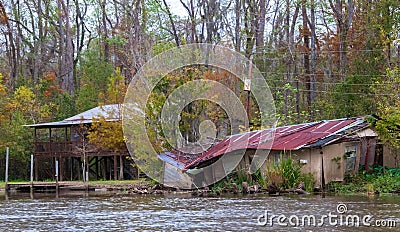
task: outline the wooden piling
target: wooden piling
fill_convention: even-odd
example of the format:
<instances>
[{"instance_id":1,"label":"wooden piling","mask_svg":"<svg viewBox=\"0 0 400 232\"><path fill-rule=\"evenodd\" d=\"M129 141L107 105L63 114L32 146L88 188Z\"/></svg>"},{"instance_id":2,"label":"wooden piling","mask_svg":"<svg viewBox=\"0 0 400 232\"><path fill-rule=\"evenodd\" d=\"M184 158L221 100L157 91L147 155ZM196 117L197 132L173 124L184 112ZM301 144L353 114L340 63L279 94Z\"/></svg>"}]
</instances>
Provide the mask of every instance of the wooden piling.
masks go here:
<instances>
[{"instance_id":1,"label":"wooden piling","mask_svg":"<svg viewBox=\"0 0 400 232\"><path fill-rule=\"evenodd\" d=\"M123 157L120 155L119 157L120 165L119 180L123 180L124 179L123 164Z\"/></svg>"},{"instance_id":2,"label":"wooden piling","mask_svg":"<svg viewBox=\"0 0 400 232\"><path fill-rule=\"evenodd\" d=\"M6 147L6 160L5 175L5 190L7 194L8 191L8 173L9 167L8 169L9 165L9 147Z\"/></svg>"},{"instance_id":3,"label":"wooden piling","mask_svg":"<svg viewBox=\"0 0 400 232\"><path fill-rule=\"evenodd\" d=\"M113 165L114 169L113 172L114 170L114 180L117 180L117 157L118 156L114 155L114 167Z\"/></svg>"},{"instance_id":4,"label":"wooden piling","mask_svg":"<svg viewBox=\"0 0 400 232\"><path fill-rule=\"evenodd\" d=\"M55 163L55 171L56 187L56 197L58 197L59 193L59 185L58 180L59 172L58 161L56 158Z\"/></svg>"},{"instance_id":5,"label":"wooden piling","mask_svg":"<svg viewBox=\"0 0 400 232\"><path fill-rule=\"evenodd\" d=\"M34 156L32 153L31 157L30 170L30 191L32 194L33 190L33 186L34 170Z\"/></svg>"}]
</instances>

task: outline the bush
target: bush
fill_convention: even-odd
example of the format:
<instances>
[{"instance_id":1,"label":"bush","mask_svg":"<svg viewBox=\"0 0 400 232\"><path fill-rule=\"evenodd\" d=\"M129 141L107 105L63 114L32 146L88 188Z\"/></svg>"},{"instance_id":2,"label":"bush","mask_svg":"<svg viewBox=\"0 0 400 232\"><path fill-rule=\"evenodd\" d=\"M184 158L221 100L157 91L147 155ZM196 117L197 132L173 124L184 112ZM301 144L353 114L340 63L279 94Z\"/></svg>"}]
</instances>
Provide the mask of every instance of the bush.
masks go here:
<instances>
[{"instance_id":1,"label":"bush","mask_svg":"<svg viewBox=\"0 0 400 232\"><path fill-rule=\"evenodd\" d=\"M347 184L335 182L328 184L328 191L336 193L345 193L366 192L370 193L374 192L383 193L400 193L400 168L391 168L379 166L372 167L369 169L373 172L367 173L362 165L358 176L350 175L345 175L345 183Z\"/></svg>"},{"instance_id":2,"label":"bush","mask_svg":"<svg viewBox=\"0 0 400 232\"><path fill-rule=\"evenodd\" d=\"M305 189L308 192L312 192L314 191L315 183L315 179L312 173L301 173L300 176L300 181L304 183Z\"/></svg>"},{"instance_id":3,"label":"bush","mask_svg":"<svg viewBox=\"0 0 400 232\"><path fill-rule=\"evenodd\" d=\"M330 182L327 186L327 188L329 192L338 193L345 194L343 193L348 193L363 192L364 190L364 188L359 185L352 183L344 184L340 182Z\"/></svg>"},{"instance_id":4,"label":"bush","mask_svg":"<svg viewBox=\"0 0 400 232\"><path fill-rule=\"evenodd\" d=\"M400 190L400 176L393 175L392 173L385 173L385 174L378 176L373 180L372 184L374 188L374 190L380 193L384 193L399 192Z\"/></svg>"},{"instance_id":5,"label":"bush","mask_svg":"<svg viewBox=\"0 0 400 232\"><path fill-rule=\"evenodd\" d=\"M294 188L298 186L300 182L303 182L305 186L305 191L312 192L314 188L315 182L314 176L310 173L305 174L301 172L301 165L295 160L291 157L286 158L281 158L281 162L276 165L269 163L267 166L266 173L267 179L269 184L274 184L283 189L289 189Z\"/></svg>"}]
</instances>

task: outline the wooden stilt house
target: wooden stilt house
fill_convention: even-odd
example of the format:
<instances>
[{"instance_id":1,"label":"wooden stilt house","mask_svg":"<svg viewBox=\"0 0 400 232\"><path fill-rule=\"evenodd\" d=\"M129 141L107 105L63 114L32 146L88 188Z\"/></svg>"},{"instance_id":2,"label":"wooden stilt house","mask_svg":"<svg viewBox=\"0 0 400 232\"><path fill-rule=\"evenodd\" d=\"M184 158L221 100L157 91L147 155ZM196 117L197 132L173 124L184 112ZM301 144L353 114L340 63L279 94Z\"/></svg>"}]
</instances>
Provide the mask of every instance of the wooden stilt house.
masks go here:
<instances>
[{"instance_id":1,"label":"wooden stilt house","mask_svg":"<svg viewBox=\"0 0 400 232\"><path fill-rule=\"evenodd\" d=\"M34 175L36 180L54 179L56 159L58 160L59 170L59 180L82 180L87 176L91 179L103 180L114 179L132 179L138 177L138 172L133 163L127 150L117 153L99 147L91 143L87 137L87 134L94 119L104 118L106 122L115 122L120 120L120 115L121 105L117 104L99 106L61 121L28 125L34 129Z\"/></svg>"}]
</instances>

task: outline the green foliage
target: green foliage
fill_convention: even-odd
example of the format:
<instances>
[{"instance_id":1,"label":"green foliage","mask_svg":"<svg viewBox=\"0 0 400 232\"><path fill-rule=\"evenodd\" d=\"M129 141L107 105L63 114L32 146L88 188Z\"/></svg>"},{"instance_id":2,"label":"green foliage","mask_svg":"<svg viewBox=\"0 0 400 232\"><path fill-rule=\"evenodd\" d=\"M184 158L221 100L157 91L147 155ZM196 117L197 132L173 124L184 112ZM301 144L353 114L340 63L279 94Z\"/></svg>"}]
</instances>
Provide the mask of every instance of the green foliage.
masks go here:
<instances>
[{"instance_id":1,"label":"green foliage","mask_svg":"<svg viewBox=\"0 0 400 232\"><path fill-rule=\"evenodd\" d=\"M347 76L345 80L341 83L337 85L334 91L332 100L333 100L332 104L334 105L335 115L336 118L351 117L370 114L373 110L373 106L374 106L372 97L359 97L368 94L372 94L370 87L372 83L372 78L367 76L361 75L350 75L352 76Z\"/></svg>"},{"instance_id":2,"label":"green foliage","mask_svg":"<svg viewBox=\"0 0 400 232\"><path fill-rule=\"evenodd\" d=\"M167 42L161 41L158 43L153 46L152 45L153 53L154 55L158 55L159 54L175 47L176 45L172 42Z\"/></svg>"},{"instance_id":3,"label":"green foliage","mask_svg":"<svg viewBox=\"0 0 400 232\"><path fill-rule=\"evenodd\" d=\"M123 132L122 125L122 121L111 122L107 121L103 116L99 118L94 118L92 123L91 128L88 133L89 141L99 147L109 151L118 152L124 152L126 149ZM104 101L100 104L119 104L118 107L120 107L119 114L122 110L122 105L124 98L127 86L125 85L124 78L121 74L118 67L114 74L109 77L108 80L107 90L105 94L101 94L101 98ZM110 115L117 118L122 118L122 115L116 115L115 116L116 112L106 112Z\"/></svg>"},{"instance_id":4,"label":"green foliage","mask_svg":"<svg viewBox=\"0 0 400 232\"><path fill-rule=\"evenodd\" d=\"M287 188L292 188L299 184L299 179L301 171L301 167L299 163L290 157L282 159L278 166L279 169L283 178L283 182L282 187Z\"/></svg>"},{"instance_id":5,"label":"green foliage","mask_svg":"<svg viewBox=\"0 0 400 232\"><path fill-rule=\"evenodd\" d=\"M167 98L172 101L168 96L172 93L176 94L172 104L170 101L170 105L181 105L186 106L176 114L180 116L179 129L184 138L188 138L189 142L194 142L199 141L200 123L205 120L209 120L213 121L217 128L221 127L229 122L225 114L222 109L212 102L212 98L223 97L218 95L219 93L212 93L207 92L210 85L204 83L194 82L194 80L204 79L211 80L219 80L228 78L226 72L220 72L216 70L210 70L200 66L188 66L165 75L157 84L150 95L146 107L146 128L156 150L161 151L164 149L171 149L172 145L165 140L164 131L161 125L161 114L163 107L166 102ZM209 100L198 100L191 102L186 102L188 96L194 96L203 94L205 93L209 94ZM179 91L174 91L184 85Z\"/></svg>"},{"instance_id":6,"label":"green foliage","mask_svg":"<svg viewBox=\"0 0 400 232\"><path fill-rule=\"evenodd\" d=\"M99 97L99 93L106 93L108 85L110 76L112 76L114 71L113 65L109 62L105 61L102 57L99 56L97 50L92 51L87 51L83 56L81 70L80 69L81 75L79 81L79 87L77 93L76 104L77 112L81 112L98 106Z\"/></svg>"},{"instance_id":7,"label":"green foliage","mask_svg":"<svg viewBox=\"0 0 400 232\"><path fill-rule=\"evenodd\" d=\"M299 178L300 182L303 182L304 184L305 191L310 192L310 193L314 191L316 181L314 175L311 173L301 173Z\"/></svg>"},{"instance_id":8,"label":"green foliage","mask_svg":"<svg viewBox=\"0 0 400 232\"><path fill-rule=\"evenodd\" d=\"M314 190L315 180L314 176L310 173L301 173L301 166L298 161L289 156L290 157L284 157L282 154L281 157L280 162L276 164L269 163L265 172L267 179L269 184L274 184L283 189L289 189L294 188L298 186L300 182L304 183L306 191L311 192Z\"/></svg>"},{"instance_id":9,"label":"green foliage","mask_svg":"<svg viewBox=\"0 0 400 232\"><path fill-rule=\"evenodd\" d=\"M340 194L346 194L360 192L364 192L364 188L356 184L352 183L345 184L338 182L330 182L327 186L327 190L330 192Z\"/></svg>"},{"instance_id":10,"label":"green foliage","mask_svg":"<svg viewBox=\"0 0 400 232\"><path fill-rule=\"evenodd\" d=\"M99 95L100 99L104 99L102 100L103 102L101 103L110 104L122 104L124 100L125 95L127 88L126 83L125 85L125 80L124 76L121 75L121 71L118 67L113 74L107 79L108 81L106 93L104 96L101 92Z\"/></svg>"},{"instance_id":11,"label":"green foliage","mask_svg":"<svg viewBox=\"0 0 400 232\"><path fill-rule=\"evenodd\" d=\"M1 73L0 74L0 124L4 121L6 116L4 115L5 111L6 105L8 101L7 96L7 89L5 85L3 83L3 77Z\"/></svg>"},{"instance_id":12,"label":"green foliage","mask_svg":"<svg viewBox=\"0 0 400 232\"><path fill-rule=\"evenodd\" d=\"M33 91L37 102L41 103L42 108L41 111L48 112L46 118L41 119L40 121L51 121L49 120L59 121L71 116L75 113L75 109L74 98L66 92L62 90L59 85L58 80L54 72L46 72L40 80L39 84L35 85L34 89Z\"/></svg>"},{"instance_id":13,"label":"green foliage","mask_svg":"<svg viewBox=\"0 0 400 232\"><path fill-rule=\"evenodd\" d=\"M267 182L263 176L262 171L261 173L261 169L258 169L253 175L252 177L255 183L259 184L262 188L266 188L267 186Z\"/></svg>"},{"instance_id":14,"label":"green foliage","mask_svg":"<svg viewBox=\"0 0 400 232\"><path fill-rule=\"evenodd\" d=\"M331 192L344 194L355 193L363 193L367 192L369 194L374 193L387 193L400 192L400 168L385 168L381 166L371 168L372 172L368 173L361 167L359 175L347 175L345 178L345 183L336 182L332 182L328 184L327 189Z\"/></svg>"},{"instance_id":15,"label":"green foliage","mask_svg":"<svg viewBox=\"0 0 400 232\"><path fill-rule=\"evenodd\" d=\"M365 172L365 170L361 169L358 183L364 185L366 189L372 189L377 192L382 193L400 192L400 168L393 168L378 166L372 168L372 172L370 173Z\"/></svg>"},{"instance_id":16,"label":"green foliage","mask_svg":"<svg viewBox=\"0 0 400 232\"><path fill-rule=\"evenodd\" d=\"M388 69L386 76L381 78L381 80L376 81L376 84L373 89L376 95L377 115L381 118L377 120L370 118L370 123L375 129L378 133L381 139L384 143L388 143L391 147L397 151L400 151L400 102L398 99L400 98L400 94L398 90L400 86L400 70L396 68L394 69ZM398 165L399 160L398 159L395 165Z\"/></svg>"},{"instance_id":17,"label":"green foliage","mask_svg":"<svg viewBox=\"0 0 400 232\"><path fill-rule=\"evenodd\" d=\"M0 129L2 132L0 135L0 153L4 154L5 147L10 147L10 163L12 163L12 168L9 169L9 176L10 180L17 179L29 179L29 174L30 156L33 152L33 132L31 128L24 126L28 124L37 123L54 119L70 114L70 107L72 100L68 94L62 92L58 87L54 73L46 73L39 83L34 88L25 85L21 85L14 90L16 91L10 91L5 88L0 77ZM0 175L1 180L3 177L3 171Z\"/></svg>"},{"instance_id":18,"label":"green foliage","mask_svg":"<svg viewBox=\"0 0 400 232\"><path fill-rule=\"evenodd\" d=\"M0 153L4 154L5 147L10 147L10 162L14 165L9 170L9 179L23 179L29 177L29 164L30 154L32 154L33 134L30 128L23 126L40 120L48 116L50 112L48 111L46 107L38 102L36 97L31 88L24 86L20 86L12 93L3 93L9 96L4 99L5 100L2 111L0 114L4 116L3 120L0 120L0 129L2 132L0 136ZM0 176L4 176L2 172Z\"/></svg>"},{"instance_id":19,"label":"green foliage","mask_svg":"<svg viewBox=\"0 0 400 232\"><path fill-rule=\"evenodd\" d=\"M55 101L57 104L57 109L54 114L53 118L55 118L53 120L57 121L65 119L72 116L76 112L75 108L74 99L68 93L62 92L63 93L58 94L55 100Z\"/></svg>"},{"instance_id":20,"label":"green foliage","mask_svg":"<svg viewBox=\"0 0 400 232\"><path fill-rule=\"evenodd\" d=\"M377 176L373 181L372 184L374 190L380 193L387 193L396 192L400 192L400 176L398 175L393 175L389 173L385 173L385 174Z\"/></svg>"},{"instance_id":21,"label":"green foliage","mask_svg":"<svg viewBox=\"0 0 400 232\"><path fill-rule=\"evenodd\" d=\"M295 95L297 90L292 84L282 82L282 90L275 91L274 96L276 111L276 118L279 118L278 126L284 125L288 125L293 124L305 122L309 120L310 114L308 110L305 110L304 105L300 106L301 110L298 115L296 111L296 99Z\"/></svg>"},{"instance_id":22,"label":"green foliage","mask_svg":"<svg viewBox=\"0 0 400 232\"><path fill-rule=\"evenodd\" d=\"M121 152L125 151L126 146L124 140L122 126L122 122L107 122L104 118L94 119L94 121L92 124L91 129L88 133L88 137L90 142L97 145L97 146L109 151L117 152Z\"/></svg>"},{"instance_id":23,"label":"green foliage","mask_svg":"<svg viewBox=\"0 0 400 232\"><path fill-rule=\"evenodd\" d=\"M213 185L211 189L211 190L214 194L216 191L224 189L227 185L227 184L226 180L222 179L224 180L221 180L214 184Z\"/></svg>"}]
</instances>

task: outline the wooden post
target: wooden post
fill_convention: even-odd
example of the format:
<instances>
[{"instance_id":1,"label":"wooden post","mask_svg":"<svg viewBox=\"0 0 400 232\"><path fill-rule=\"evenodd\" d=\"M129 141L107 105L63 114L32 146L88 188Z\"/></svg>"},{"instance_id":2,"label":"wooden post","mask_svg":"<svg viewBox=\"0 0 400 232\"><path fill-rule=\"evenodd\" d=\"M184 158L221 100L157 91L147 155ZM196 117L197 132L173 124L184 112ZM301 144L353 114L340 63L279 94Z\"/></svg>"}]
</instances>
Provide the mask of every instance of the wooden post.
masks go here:
<instances>
[{"instance_id":1,"label":"wooden post","mask_svg":"<svg viewBox=\"0 0 400 232\"><path fill-rule=\"evenodd\" d=\"M56 185L56 195L58 198L59 188L59 184L58 180L59 172L58 161L56 158L55 163L55 171L56 175L55 173Z\"/></svg>"},{"instance_id":2,"label":"wooden post","mask_svg":"<svg viewBox=\"0 0 400 232\"><path fill-rule=\"evenodd\" d=\"M85 162L83 162L82 165L82 179L84 183L85 181Z\"/></svg>"},{"instance_id":3,"label":"wooden post","mask_svg":"<svg viewBox=\"0 0 400 232\"><path fill-rule=\"evenodd\" d=\"M114 180L117 180L117 157L118 156L114 155Z\"/></svg>"},{"instance_id":4,"label":"wooden post","mask_svg":"<svg viewBox=\"0 0 400 232\"><path fill-rule=\"evenodd\" d=\"M96 180L100 179L99 178L99 159L97 155L95 158L95 166L96 176Z\"/></svg>"},{"instance_id":5,"label":"wooden post","mask_svg":"<svg viewBox=\"0 0 400 232\"><path fill-rule=\"evenodd\" d=\"M102 171L103 171L102 175L104 180L107 180L108 178L108 174L107 176L108 170L108 165L107 161L108 157L106 156L104 157L103 158L103 166Z\"/></svg>"},{"instance_id":6,"label":"wooden post","mask_svg":"<svg viewBox=\"0 0 400 232\"><path fill-rule=\"evenodd\" d=\"M34 175L35 178L34 178L37 182L38 178L38 168L37 157L36 158L35 160L34 158L34 168L35 168L34 173L35 177ZM34 130L35 136L34 135L35 139L34 137L35 148L34 153L36 153L37 149L36 151L37 147L36 149L37 145L37 129L36 126Z\"/></svg>"},{"instance_id":7,"label":"wooden post","mask_svg":"<svg viewBox=\"0 0 400 232\"><path fill-rule=\"evenodd\" d=\"M6 160L5 175L5 191L8 192L8 174L9 158L9 147L6 147Z\"/></svg>"},{"instance_id":8,"label":"wooden post","mask_svg":"<svg viewBox=\"0 0 400 232\"><path fill-rule=\"evenodd\" d=\"M89 188L89 174L90 166L88 157L86 155L85 160L85 164L86 162L85 167L85 191L88 192Z\"/></svg>"},{"instance_id":9,"label":"wooden post","mask_svg":"<svg viewBox=\"0 0 400 232\"><path fill-rule=\"evenodd\" d=\"M86 154L85 161L86 164L85 169L85 181L88 182L89 180L89 175L90 165L88 156Z\"/></svg>"},{"instance_id":10,"label":"wooden post","mask_svg":"<svg viewBox=\"0 0 400 232\"><path fill-rule=\"evenodd\" d=\"M123 180L123 173L124 175L123 168L123 159L122 155L119 156L120 160L120 168L119 179L122 180Z\"/></svg>"},{"instance_id":11,"label":"wooden post","mask_svg":"<svg viewBox=\"0 0 400 232\"><path fill-rule=\"evenodd\" d=\"M251 53L250 57L249 66L249 75L246 81L248 83L245 83L245 91L247 91L246 104L246 111L248 119L246 127L246 129L249 129L250 127L250 106L251 92L251 88L252 70L253 66L252 68L253 55Z\"/></svg>"},{"instance_id":12,"label":"wooden post","mask_svg":"<svg viewBox=\"0 0 400 232\"><path fill-rule=\"evenodd\" d=\"M70 162L70 179L72 182L74 175L73 177L74 169L74 161L73 157L71 157L69 158Z\"/></svg>"},{"instance_id":13,"label":"wooden post","mask_svg":"<svg viewBox=\"0 0 400 232\"><path fill-rule=\"evenodd\" d=\"M33 190L33 185L34 169L34 156L32 153L31 157L30 170L30 191L32 194Z\"/></svg>"},{"instance_id":14,"label":"wooden post","mask_svg":"<svg viewBox=\"0 0 400 232\"><path fill-rule=\"evenodd\" d=\"M52 130L50 126L49 131L49 153L52 154Z\"/></svg>"},{"instance_id":15,"label":"wooden post","mask_svg":"<svg viewBox=\"0 0 400 232\"><path fill-rule=\"evenodd\" d=\"M60 154L59 159L59 180L62 181L63 181L63 166L64 164L62 156Z\"/></svg>"}]
</instances>

